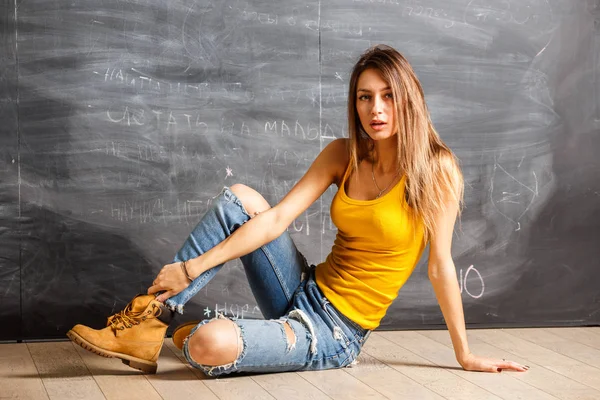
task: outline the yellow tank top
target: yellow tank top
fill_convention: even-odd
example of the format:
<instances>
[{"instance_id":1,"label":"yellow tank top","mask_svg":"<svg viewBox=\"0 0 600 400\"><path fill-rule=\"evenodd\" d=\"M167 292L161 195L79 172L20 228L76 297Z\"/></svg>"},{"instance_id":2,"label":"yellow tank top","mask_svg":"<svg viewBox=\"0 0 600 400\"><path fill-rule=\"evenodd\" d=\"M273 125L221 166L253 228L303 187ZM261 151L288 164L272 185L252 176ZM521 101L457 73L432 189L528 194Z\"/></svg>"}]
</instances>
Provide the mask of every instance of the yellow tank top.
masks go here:
<instances>
[{"instance_id":1,"label":"yellow tank top","mask_svg":"<svg viewBox=\"0 0 600 400\"><path fill-rule=\"evenodd\" d=\"M405 176L387 193L378 199L364 201L352 199L346 195L345 184L351 170L350 163L346 170L338 191L332 201L330 209L332 220L338 230L332 249L326 260L316 267L315 275L317 284L331 303L344 315L365 329L376 329L400 289L407 280L416 266L425 247L423 223L413 224L410 215L410 210L404 196Z\"/></svg>"}]
</instances>

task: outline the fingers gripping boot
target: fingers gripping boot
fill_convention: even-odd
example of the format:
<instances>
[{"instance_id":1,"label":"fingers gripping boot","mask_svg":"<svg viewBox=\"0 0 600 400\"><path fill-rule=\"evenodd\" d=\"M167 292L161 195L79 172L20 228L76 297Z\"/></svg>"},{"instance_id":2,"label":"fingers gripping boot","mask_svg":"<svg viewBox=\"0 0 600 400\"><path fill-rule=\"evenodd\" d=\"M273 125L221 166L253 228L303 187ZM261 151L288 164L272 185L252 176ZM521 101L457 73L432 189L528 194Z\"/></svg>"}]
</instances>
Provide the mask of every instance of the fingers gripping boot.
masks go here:
<instances>
[{"instance_id":1,"label":"fingers gripping boot","mask_svg":"<svg viewBox=\"0 0 600 400\"><path fill-rule=\"evenodd\" d=\"M71 340L86 349L102 356L119 358L127 365L147 373L156 373L157 367L157 360L161 350L167 328L173 317L173 312L161 303L155 300L154 295L138 295L130 302L124 310L108 318L107 325L104 329L98 330L79 324L72 328L67 334Z\"/></svg>"}]
</instances>

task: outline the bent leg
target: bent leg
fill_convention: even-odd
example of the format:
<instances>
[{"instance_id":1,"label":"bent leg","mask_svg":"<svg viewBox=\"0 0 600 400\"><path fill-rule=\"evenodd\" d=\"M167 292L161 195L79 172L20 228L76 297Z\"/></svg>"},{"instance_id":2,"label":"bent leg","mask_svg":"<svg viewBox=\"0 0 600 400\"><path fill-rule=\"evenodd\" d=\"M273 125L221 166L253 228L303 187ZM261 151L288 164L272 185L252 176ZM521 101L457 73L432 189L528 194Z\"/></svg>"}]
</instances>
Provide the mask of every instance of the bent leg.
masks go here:
<instances>
[{"instance_id":1,"label":"bent leg","mask_svg":"<svg viewBox=\"0 0 600 400\"><path fill-rule=\"evenodd\" d=\"M278 318L284 314L289 308L293 295L301 281L302 271L307 267L306 261L295 245L287 230L276 239L253 252L241 257L252 292L264 317L268 319ZM248 214L253 217L269 209L271 207L261 194L246 185L236 184L231 187L232 192L240 199Z\"/></svg>"},{"instance_id":2,"label":"bent leg","mask_svg":"<svg viewBox=\"0 0 600 400\"><path fill-rule=\"evenodd\" d=\"M203 216L200 221L188 237L174 258L174 262L188 260L199 256L223 241L239 227L250 219L239 199L233 194L229 188L224 188L220 195L215 198L211 207ZM220 264L206 271L199 276L183 291L165 301L166 306L182 314L184 305L212 279L224 264Z\"/></svg>"},{"instance_id":3,"label":"bent leg","mask_svg":"<svg viewBox=\"0 0 600 400\"><path fill-rule=\"evenodd\" d=\"M289 307L293 295L300 282L302 270L306 267L306 261L296 247L288 233L284 232L281 236L251 253L241 258L252 291L265 318L275 318L284 314ZM215 201L212 208L207 212L176 255L175 262L194 258L218 244L253 216L267 210L270 206L259 193L244 185L237 184L225 189ZM205 272L198 277L182 292L166 301L168 306L182 313L184 304L212 279L222 266L222 264Z\"/></svg>"},{"instance_id":4,"label":"bent leg","mask_svg":"<svg viewBox=\"0 0 600 400\"><path fill-rule=\"evenodd\" d=\"M195 328L184 342L183 353L191 365L202 370L209 376L217 376L234 372L278 372L300 370L305 368L311 361L315 353L312 337L312 329L307 319L291 314L276 320L232 320L221 317L211 320L206 320L202 322Z\"/></svg>"}]
</instances>

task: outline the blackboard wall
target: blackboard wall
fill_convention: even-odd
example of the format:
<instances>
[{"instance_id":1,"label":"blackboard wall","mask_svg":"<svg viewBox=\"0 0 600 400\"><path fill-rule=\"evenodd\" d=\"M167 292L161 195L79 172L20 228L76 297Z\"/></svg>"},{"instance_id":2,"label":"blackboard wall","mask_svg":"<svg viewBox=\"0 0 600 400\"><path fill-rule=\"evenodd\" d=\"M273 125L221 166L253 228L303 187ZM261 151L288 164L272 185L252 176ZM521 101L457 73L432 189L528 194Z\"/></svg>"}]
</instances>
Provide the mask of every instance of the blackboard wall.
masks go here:
<instances>
[{"instance_id":1,"label":"blackboard wall","mask_svg":"<svg viewBox=\"0 0 600 400\"><path fill-rule=\"evenodd\" d=\"M0 117L0 340L61 338L75 322L102 327L107 316L120 310L135 294L145 290L161 267L169 261L222 186L240 182L258 189L273 205L283 197L328 142L347 135L345 109L349 71L359 54L374 43L390 44L406 55L421 79L436 128L461 159L466 181L466 207L452 247L469 326L591 325L600 323L600 76L600 0L494 0L266 1L89 1L30 0L18 3L2 0L0 4ZM216 310L237 317L261 318L238 261L232 263L193 300L182 320L213 316ZM444 323L427 277L425 256L383 321L382 329L439 327ZM323 261L336 234L328 214L334 186L288 229L310 262Z\"/></svg>"}]
</instances>

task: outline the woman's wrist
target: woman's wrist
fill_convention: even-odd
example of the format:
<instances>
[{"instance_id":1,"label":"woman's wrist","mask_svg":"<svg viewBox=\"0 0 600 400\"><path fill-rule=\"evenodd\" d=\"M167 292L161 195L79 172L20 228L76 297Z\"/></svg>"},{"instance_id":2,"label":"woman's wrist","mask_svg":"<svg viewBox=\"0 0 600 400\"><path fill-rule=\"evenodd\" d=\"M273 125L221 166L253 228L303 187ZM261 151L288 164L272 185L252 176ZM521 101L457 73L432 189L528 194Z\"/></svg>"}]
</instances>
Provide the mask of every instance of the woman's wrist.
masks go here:
<instances>
[{"instance_id":1,"label":"woman's wrist","mask_svg":"<svg viewBox=\"0 0 600 400\"><path fill-rule=\"evenodd\" d=\"M200 276L203 271L201 269L201 262L200 258L201 256L187 260L185 265L186 267L187 273L189 278L193 280Z\"/></svg>"},{"instance_id":2,"label":"woman's wrist","mask_svg":"<svg viewBox=\"0 0 600 400\"><path fill-rule=\"evenodd\" d=\"M188 281L192 283L193 279L190 275L188 271L187 265L188 261L181 261L180 263L180 267L182 271L182 272Z\"/></svg>"},{"instance_id":3,"label":"woman's wrist","mask_svg":"<svg viewBox=\"0 0 600 400\"><path fill-rule=\"evenodd\" d=\"M469 350L465 351L456 352L456 359L459 363L460 365L464 365L464 364L472 355L472 354Z\"/></svg>"}]
</instances>

